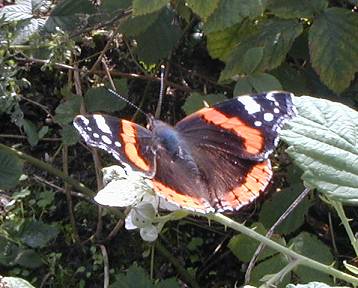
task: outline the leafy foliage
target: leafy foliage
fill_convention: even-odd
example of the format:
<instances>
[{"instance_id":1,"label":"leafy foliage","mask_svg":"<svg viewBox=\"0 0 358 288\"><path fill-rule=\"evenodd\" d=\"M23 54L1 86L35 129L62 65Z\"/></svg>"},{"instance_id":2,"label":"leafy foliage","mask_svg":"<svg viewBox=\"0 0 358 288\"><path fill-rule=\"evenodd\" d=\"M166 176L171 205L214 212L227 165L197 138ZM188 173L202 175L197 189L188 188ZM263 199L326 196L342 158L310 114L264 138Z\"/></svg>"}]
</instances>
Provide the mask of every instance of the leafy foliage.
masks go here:
<instances>
[{"instance_id":1,"label":"leafy foliage","mask_svg":"<svg viewBox=\"0 0 358 288\"><path fill-rule=\"evenodd\" d=\"M358 244L350 227L357 227L356 207L347 207L337 215L331 211L330 199L356 206L358 194L357 145L357 108L358 34L357 1L307 0L216 0L212 1L194 0L139 0L71 1L18 0L0 2L0 265L2 274L12 276L0 278L0 286L4 282L13 287L102 287L108 279L110 287L179 287L178 283L192 287L229 287L243 284L244 272L238 268L248 264L260 243L245 234L232 234L231 230L199 217L186 217L187 211L177 211L166 215L154 209L150 201L136 203L145 196L139 187L148 187L146 180L122 177L120 182L111 182L94 198L106 206L115 206L119 202L134 206L125 221L120 209L97 208L91 198L102 185L101 168L114 160L99 153L84 149L72 124L73 118L80 113L108 113L143 124L144 116L104 88L110 88L152 115L161 104L161 118L172 124L196 110L238 95L282 89L297 94L312 95L294 98L299 114L281 133L285 142L272 157L274 176L261 205L256 204L230 217L264 235L306 186L314 189L276 229L272 238L276 243L322 263L356 275L353 259L358 252ZM250 284L257 286L267 283L281 287L327 287L337 285L329 275L306 268L304 261L297 267L290 257L267 247L260 255L252 271ZM160 64L166 65L163 103L158 100ZM316 197L318 193L325 195L326 203ZM287 143L289 159L284 152ZM110 199L118 193L115 203ZM346 281L356 282L347 276ZM29 279L30 283L17 277Z\"/></svg>"}]
</instances>

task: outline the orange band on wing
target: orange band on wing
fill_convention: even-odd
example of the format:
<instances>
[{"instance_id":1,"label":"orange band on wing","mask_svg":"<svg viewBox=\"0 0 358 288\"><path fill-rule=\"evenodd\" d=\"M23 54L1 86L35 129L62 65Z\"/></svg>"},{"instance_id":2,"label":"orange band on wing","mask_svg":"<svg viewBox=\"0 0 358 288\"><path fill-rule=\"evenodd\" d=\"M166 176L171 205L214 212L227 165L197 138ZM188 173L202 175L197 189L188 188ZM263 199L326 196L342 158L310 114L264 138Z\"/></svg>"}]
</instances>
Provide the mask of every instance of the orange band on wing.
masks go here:
<instances>
[{"instance_id":1,"label":"orange band on wing","mask_svg":"<svg viewBox=\"0 0 358 288\"><path fill-rule=\"evenodd\" d=\"M127 158L136 166L142 170L146 171L150 171L150 167L146 162L144 158L140 156L138 152L137 133L133 123L122 119L121 124L121 132L119 136L122 140L122 142L124 146L124 152Z\"/></svg>"},{"instance_id":2,"label":"orange band on wing","mask_svg":"<svg viewBox=\"0 0 358 288\"><path fill-rule=\"evenodd\" d=\"M201 114L202 118L206 121L222 128L233 131L237 135L241 137L244 141L244 146L248 153L253 154L258 154L262 152L264 148L264 136L260 130L251 127L237 117L229 117L223 113L213 108L205 108L198 111L197 113Z\"/></svg>"},{"instance_id":3,"label":"orange band on wing","mask_svg":"<svg viewBox=\"0 0 358 288\"><path fill-rule=\"evenodd\" d=\"M171 188L160 182L154 179L152 181L154 190L158 195L164 198L169 202L173 203L185 209L204 213L209 212L213 210L209 203L204 200L199 198L195 198L188 195L181 194L177 192Z\"/></svg>"},{"instance_id":4,"label":"orange band on wing","mask_svg":"<svg viewBox=\"0 0 358 288\"><path fill-rule=\"evenodd\" d=\"M250 203L259 196L261 192L263 192L267 185L268 185L272 175L270 160L266 160L266 161L258 163L252 167L252 169L248 172L244 178L242 183L231 191L226 194L222 202L226 205L230 205L233 209L237 209Z\"/></svg>"}]
</instances>

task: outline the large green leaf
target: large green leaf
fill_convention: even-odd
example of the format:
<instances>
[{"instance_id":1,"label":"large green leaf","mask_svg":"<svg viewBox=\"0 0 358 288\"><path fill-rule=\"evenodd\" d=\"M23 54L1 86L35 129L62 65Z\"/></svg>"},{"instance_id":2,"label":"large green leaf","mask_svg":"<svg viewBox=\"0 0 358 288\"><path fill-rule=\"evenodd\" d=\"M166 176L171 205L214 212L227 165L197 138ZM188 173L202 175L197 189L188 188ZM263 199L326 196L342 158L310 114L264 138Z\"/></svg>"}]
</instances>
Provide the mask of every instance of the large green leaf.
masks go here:
<instances>
[{"instance_id":1,"label":"large green leaf","mask_svg":"<svg viewBox=\"0 0 358 288\"><path fill-rule=\"evenodd\" d=\"M230 53L237 44L237 40L240 36L240 33L248 33L247 29L243 29L248 25L236 25L221 31L214 32L207 34L207 45L208 51L213 58L217 58L221 60L225 61Z\"/></svg>"},{"instance_id":2,"label":"large green leaf","mask_svg":"<svg viewBox=\"0 0 358 288\"><path fill-rule=\"evenodd\" d=\"M84 101L88 112L105 112L109 113L121 110L125 107L127 103L102 87L97 88L92 88L88 89L84 97ZM127 96L119 91L118 91L119 95Z\"/></svg>"},{"instance_id":3,"label":"large green leaf","mask_svg":"<svg viewBox=\"0 0 358 288\"><path fill-rule=\"evenodd\" d=\"M279 17L287 19L292 18L310 18L319 13L326 8L328 4L326 0L267 0L267 9L271 11L275 15Z\"/></svg>"},{"instance_id":4,"label":"large green leaf","mask_svg":"<svg viewBox=\"0 0 358 288\"><path fill-rule=\"evenodd\" d=\"M157 11L164 7L167 3L168 5L169 0L133 0L133 15L135 16L147 14Z\"/></svg>"},{"instance_id":5,"label":"large green leaf","mask_svg":"<svg viewBox=\"0 0 358 288\"><path fill-rule=\"evenodd\" d=\"M129 18L120 25L120 31L128 36L130 36L134 37L144 32L156 21L160 14L158 11L152 13Z\"/></svg>"},{"instance_id":6,"label":"large green leaf","mask_svg":"<svg viewBox=\"0 0 358 288\"><path fill-rule=\"evenodd\" d=\"M220 81L229 80L236 75L245 73L246 68L243 64L246 53L249 49L256 47L263 47L263 54L261 62L255 70L256 71L261 71L270 70L280 65L285 58L295 38L301 34L302 30L302 25L293 20L285 20L276 18L272 18L258 23L250 33L240 33L240 35L237 39L237 45L230 54L227 59L225 69L221 72Z\"/></svg>"},{"instance_id":7,"label":"large green leaf","mask_svg":"<svg viewBox=\"0 0 358 288\"><path fill-rule=\"evenodd\" d=\"M0 189L9 189L13 187L17 184L22 173L23 163L19 158L0 149Z\"/></svg>"},{"instance_id":8,"label":"large green leaf","mask_svg":"<svg viewBox=\"0 0 358 288\"><path fill-rule=\"evenodd\" d=\"M21 228L20 235L19 235L22 242L29 246L33 248L40 248L46 246L47 243L57 237L59 230L55 226L44 223L40 221L27 219L23 224Z\"/></svg>"},{"instance_id":9,"label":"large green leaf","mask_svg":"<svg viewBox=\"0 0 358 288\"><path fill-rule=\"evenodd\" d=\"M354 78L355 74L358 70L358 15L347 9L333 7L325 10L314 22L309 32L309 47L312 65L319 75L321 80L331 89L336 92L341 92L350 85L350 83Z\"/></svg>"},{"instance_id":10,"label":"large green leaf","mask_svg":"<svg viewBox=\"0 0 358 288\"><path fill-rule=\"evenodd\" d=\"M208 0L187 0L186 3L192 10L192 11L198 15L204 20L206 20L213 12L218 6L220 2L223 2L219 0L206 1Z\"/></svg>"},{"instance_id":11,"label":"large green leaf","mask_svg":"<svg viewBox=\"0 0 358 288\"><path fill-rule=\"evenodd\" d=\"M358 204L358 135L357 131L358 123L358 113L352 109L342 104L322 99L318 99L306 96L293 98L298 110L299 115L287 123L286 129L282 131L282 137L289 145L287 151L294 160L297 165L304 171L302 178L307 186L312 188L316 188L321 192L337 200L354 204Z\"/></svg>"},{"instance_id":12,"label":"large green leaf","mask_svg":"<svg viewBox=\"0 0 358 288\"><path fill-rule=\"evenodd\" d=\"M54 119L55 117L56 122L61 123L59 124L65 125L71 122L76 115L79 114L80 110L81 101L82 101L80 96L75 95L71 95L66 101L62 103L57 107L55 111L56 113Z\"/></svg>"},{"instance_id":13,"label":"large green leaf","mask_svg":"<svg viewBox=\"0 0 358 288\"><path fill-rule=\"evenodd\" d=\"M310 258L320 262L327 265L331 265L333 263L334 259L331 252L330 253L330 248L321 241L314 235L310 234L306 232L302 232L288 243L288 246L292 248L296 252L302 255ZM321 272L315 271L313 269L300 265L294 269L295 274L298 276L301 282L319 281L331 284L330 283L332 282L331 277L327 274Z\"/></svg>"},{"instance_id":14,"label":"large green leaf","mask_svg":"<svg viewBox=\"0 0 358 288\"><path fill-rule=\"evenodd\" d=\"M274 76L270 74L266 73L254 73L254 74L246 76L241 77L236 84L234 90L234 95L236 96L246 94L256 93L269 91L276 90L283 90L279 80Z\"/></svg>"},{"instance_id":15,"label":"large green leaf","mask_svg":"<svg viewBox=\"0 0 358 288\"><path fill-rule=\"evenodd\" d=\"M174 15L173 11L166 9L162 9L160 15L147 30L136 37L136 40L138 44L137 49L135 50L139 58L147 64L151 64L156 63L162 58L168 57L172 50L175 46L180 38L182 34L182 32L179 26L172 23Z\"/></svg>"},{"instance_id":16,"label":"large green leaf","mask_svg":"<svg viewBox=\"0 0 358 288\"><path fill-rule=\"evenodd\" d=\"M233 26L236 24L241 23L245 17L256 17L262 14L264 10L263 1L259 0L252 0L248 1L244 0L221 0L218 7L214 12L208 19L204 26L204 32L209 33L220 31Z\"/></svg>"}]
</instances>

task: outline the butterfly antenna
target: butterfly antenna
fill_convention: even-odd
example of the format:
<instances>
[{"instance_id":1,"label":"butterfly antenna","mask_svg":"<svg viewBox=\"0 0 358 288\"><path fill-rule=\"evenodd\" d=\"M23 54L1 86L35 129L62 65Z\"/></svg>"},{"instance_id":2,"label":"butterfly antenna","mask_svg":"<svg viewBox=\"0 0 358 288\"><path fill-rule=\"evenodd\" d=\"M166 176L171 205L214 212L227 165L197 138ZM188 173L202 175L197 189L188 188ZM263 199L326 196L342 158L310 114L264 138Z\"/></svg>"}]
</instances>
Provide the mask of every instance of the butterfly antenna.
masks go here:
<instances>
[{"instance_id":1,"label":"butterfly antenna","mask_svg":"<svg viewBox=\"0 0 358 288\"><path fill-rule=\"evenodd\" d=\"M131 106L133 107L141 113L145 115L148 119L148 114L143 111L143 110L133 103L126 98L122 96L115 91L109 88L105 87L105 88L107 91L121 99Z\"/></svg>"},{"instance_id":2,"label":"butterfly antenna","mask_svg":"<svg viewBox=\"0 0 358 288\"><path fill-rule=\"evenodd\" d=\"M162 65L160 67L160 90L159 97L155 114L155 118L160 118L161 109L163 97L164 89L164 77L165 67L166 66Z\"/></svg>"}]
</instances>

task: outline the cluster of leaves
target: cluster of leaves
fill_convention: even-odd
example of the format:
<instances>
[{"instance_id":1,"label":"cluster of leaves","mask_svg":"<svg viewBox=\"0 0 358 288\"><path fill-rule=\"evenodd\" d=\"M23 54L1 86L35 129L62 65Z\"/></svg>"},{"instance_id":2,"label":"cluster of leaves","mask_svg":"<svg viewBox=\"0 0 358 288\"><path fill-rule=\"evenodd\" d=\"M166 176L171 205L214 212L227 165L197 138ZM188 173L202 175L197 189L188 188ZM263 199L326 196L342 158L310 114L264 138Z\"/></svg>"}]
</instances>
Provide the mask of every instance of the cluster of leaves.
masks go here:
<instances>
[{"instance_id":1,"label":"cluster of leaves","mask_svg":"<svg viewBox=\"0 0 358 288\"><path fill-rule=\"evenodd\" d=\"M176 96L164 98L163 109L168 111L163 117L171 119L178 113L190 114L206 104L212 104L233 95L283 89L291 92L339 100L352 106L357 104L358 81L354 74L358 71L358 17L354 1L302 0L215 0L211 1L195 0L104 0L94 4L87 0L70 1L19 0L0 7L0 104L1 130L13 134L23 133L30 146L19 143L16 137L7 140L8 146L18 144L23 150L32 152L33 158L16 155L0 146L0 199L5 207L1 213L0 238L0 264L11 276L22 276L37 285L49 275L55 286L87 287L88 283L100 283L103 258L95 243L86 246L84 254L91 260L78 263L65 250L76 237L76 229L67 223L66 199L45 187L34 183L32 175L36 169L23 165L23 159L45 171L46 183L53 182L50 173L68 181L68 166L63 164L63 174L54 167L67 162L75 177L83 177L88 185L93 185L94 174L88 171L89 163L77 144L69 155L67 148L78 143L79 137L72 125L73 118L82 111L112 113L122 117L134 114L124 103L100 86L115 87L124 98L130 96L149 112L156 105L157 91L150 97L150 86L161 63L167 64L167 91ZM280 156L277 171L284 175L276 180L285 184L274 187L281 191L263 204L260 213L247 222L263 235L294 200L304 188L301 175L305 185L324 194L328 203L357 204L358 198L357 113L345 105L308 97L295 99L299 114L282 134L289 147L288 152L295 162L286 166ZM184 245L175 248L185 255L181 260L192 275L197 275L200 283L222 283L227 286L244 276L238 272L211 269L209 274L199 263L204 249L214 249L213 245L219 245L221 233L230 236L228 247L232 252L230 260L235 267L250 260L258 244L243 234L231 235L217 227L206 227L208 233L184 232ZM301 254L328 265L334 262L336 254L309 229L305 216L310 213L310 208L323 204L313 197L304 200L276 231L275 241ZM110 260L121 264L110 270L112 287L179 287L175 280L167 280L153 283L139 267L131 266L126 275L118 273L136 260L149 267L147 244L135 245L135 241L118 241L105 244L111 252L121 248ZM259 285L289 265L290 258L268 248L259 258L259 264L254 268L250 284ZM74 209L80 236L96 234L96 207L83 200L77 200ZM326 274L314 272L303 266L298 266L284 275L280 288L291 282L319 281L333 285L333 279ZM100 211L109 222L97 224L97 230L112 230L116 216L108 210ZM176 227L167 226L161 233L169 246L179 239ZM151 265L159 268L170 257L160 248L162 259ZM179 270L179 274L194 287L196 282ZM339 250L349 251L349 243L343 241ZM75 188L84 193L89 191L73 182ZM325 287L325 284L311 283L306 287ZM192 227L182 220L178 223L188 230ZM168 267L161 275L173 276ZM350 237L351 244L358 250L358 244ZM46 145L46 139L57 145ZM60 150L63 156L62 161L58 160ZM40 162L41 157L51 164ZM168 260L177 268L177 262ZM103 59L107 64L100 68Z\"/></svg>"}]
</instances>

